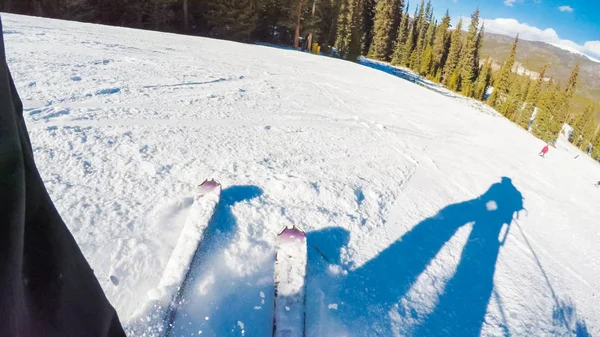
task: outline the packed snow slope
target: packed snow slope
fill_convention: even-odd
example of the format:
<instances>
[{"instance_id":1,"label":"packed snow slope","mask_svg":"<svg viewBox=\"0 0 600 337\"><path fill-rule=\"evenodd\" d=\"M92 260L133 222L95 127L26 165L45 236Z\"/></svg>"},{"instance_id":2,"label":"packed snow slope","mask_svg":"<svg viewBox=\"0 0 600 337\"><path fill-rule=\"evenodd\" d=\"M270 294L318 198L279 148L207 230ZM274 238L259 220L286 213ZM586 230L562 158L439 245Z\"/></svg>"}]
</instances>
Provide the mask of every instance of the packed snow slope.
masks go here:
<instances>
[{"instance_id":1,"label":"packed snow slope","mask_svg":"<svg viewBox=\"0 0 600 337\"><path fill-rule=\"evenodd\" d=\"M293 223L306 229L308 246L306 331L308 336L600 336L600 189L592 185L600 179L600 166L562 141L543 159L537 155L544 143L473 102L359 64L282 49L185 36L3 14L8 62L21 97L38 167L52 197L131 335L212 336L267 336L272 332L274 251L276 232ZM164 303L150 301L186 221L196 186L211 176L223 183L220 201L200 243L179 300L181 306L166 331L154 309Z\"/></svg>"}]
</instances>

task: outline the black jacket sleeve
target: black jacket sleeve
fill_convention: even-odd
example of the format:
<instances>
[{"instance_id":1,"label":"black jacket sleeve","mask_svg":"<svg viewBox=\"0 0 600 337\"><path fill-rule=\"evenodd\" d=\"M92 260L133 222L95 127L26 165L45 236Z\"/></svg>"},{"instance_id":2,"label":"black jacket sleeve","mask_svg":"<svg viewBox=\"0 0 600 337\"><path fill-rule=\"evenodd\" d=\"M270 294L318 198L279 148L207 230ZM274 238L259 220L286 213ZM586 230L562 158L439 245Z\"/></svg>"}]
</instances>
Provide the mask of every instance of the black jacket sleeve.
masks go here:
<instances>
[{"instance_id":1,"label":"black jacket sleeve","mask_svg":"<svg viewBox=\"0 0 600 337\"><path fill-rule=\"evenodd\" d=\"M23 107L10 74L6 60L3 36L0 36L0 256L0 336L20 337L53 336L67 337L74 336L125 336L115 310L110 304L76 242L55 208L44 186L35 164L31 145L23 116Z\"/></svg>"}]
</instances>

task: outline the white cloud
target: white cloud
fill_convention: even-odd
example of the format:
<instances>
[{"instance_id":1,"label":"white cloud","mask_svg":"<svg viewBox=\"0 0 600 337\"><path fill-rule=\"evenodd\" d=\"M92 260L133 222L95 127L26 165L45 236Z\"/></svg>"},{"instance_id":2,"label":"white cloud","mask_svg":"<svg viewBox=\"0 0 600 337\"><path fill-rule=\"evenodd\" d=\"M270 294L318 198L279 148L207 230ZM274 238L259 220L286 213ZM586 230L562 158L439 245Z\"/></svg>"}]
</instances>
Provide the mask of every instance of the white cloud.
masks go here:
<instances>
[{"instance_id":1,"label":"white cloud","mask_svg":"<svg viewBox=\"0 0 600 337\"><path fill-rule=\"evenodd\" d=\"M584 48L593 54L600 56L600 41L589 41L584 44Z\"/></svg>"},{"instance_id":2,"label":"white cloud","mask_svg":"<svg viewBox=\"0 0 600 337\"><path fill-rule=\"evenodd\" d=\"M568 12L570 13L574 11L575 10L571 7L567 5L563 6L558 7L558 9L562 12Z\"/></svg>"},{"instance_id":3,"label":"white cloud","mask_svg":"<svg viewBox=\"0 0 600 337\"><path fill-rule=\"evenodd\" d=\"M548 43L562 49L577 53L583 54L594 60L599 62L600 56L600 41L587 41L582 46L570 40L561 39L555 30L551 28L542 29L510 18L499 18L495 19L482 19L480 25L484 23L486 32L487 32L515 37L518 33L521 40L539 41ZM470 23L470 18L466 17L462 17L463 21L463 29L467 30Z\"/></svg>"},{"instance_id":4,"label":"white cloud","mask_svg":"<svg viewBox=\"0 0 600 337\"><path fill-rule=\"evenodd\" d=\"M504 0L504 3L506 6L513 7L513 4L518 0Z\"/></svg>"}]
</instances>

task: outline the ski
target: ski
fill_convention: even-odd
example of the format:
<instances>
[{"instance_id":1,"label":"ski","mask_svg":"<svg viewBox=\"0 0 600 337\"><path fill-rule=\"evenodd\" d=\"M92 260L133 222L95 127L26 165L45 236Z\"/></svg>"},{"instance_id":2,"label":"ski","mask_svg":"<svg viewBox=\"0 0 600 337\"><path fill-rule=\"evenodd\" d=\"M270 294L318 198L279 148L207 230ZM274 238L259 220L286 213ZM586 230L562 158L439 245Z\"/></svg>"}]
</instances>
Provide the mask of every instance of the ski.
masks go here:
<instances>
[{"instance_id":1,"label":"ski","mask_svg":"<svg viewBox=\"0 0 600 337\"><path fill-rule=\"evenodd\" d=\"M290 228L286 227L278 234L276 242L275 281L273 332L273 337L303 337L305 334L305 304L306 300L305 287L305 282L307 255L306 235L300 228L294 226Z\"/></svg>"},{"instance_id":2,"label":"ski","mask_svg":"<svg viewBox=\"0 0 600 337\"><path fill-rule=\"evenodd\" d=\"M198 188L195 194L193 203L190 210L175 247L164 270L155 294L157 300L168 301L164 308L164 314L165 336L168 336L180 302L180 292L189 272L192 260L198 247L202 240L205 231L220 199L221 189L221 185L213 179L209 180L205 180Z\"/></svg>"}]
</instances>

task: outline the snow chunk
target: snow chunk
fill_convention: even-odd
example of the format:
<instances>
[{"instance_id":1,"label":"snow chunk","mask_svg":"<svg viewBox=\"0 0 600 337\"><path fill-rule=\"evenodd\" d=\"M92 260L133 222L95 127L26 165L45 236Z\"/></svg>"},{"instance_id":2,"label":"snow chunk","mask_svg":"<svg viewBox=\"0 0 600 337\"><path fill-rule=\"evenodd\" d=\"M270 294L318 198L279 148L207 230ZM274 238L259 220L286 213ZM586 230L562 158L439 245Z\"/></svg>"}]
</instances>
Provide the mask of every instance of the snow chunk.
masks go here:
<instances>
[{"instance_id":1,"label":"snow chunk","mask_svg":"<svg viewBox=\"0 0 600 337\"><path fill-rule=\"evenodd\" d=\"M334 275L339 275L343 273L343 268L339 265L334 265L332 264L328 266L328 270L329 274Z\"/></svg>"},{"instance_id":2,"label":"snow chunk","mask_svg":"<svg viewBox=\"0 0 600 337\"><path fill-rule=\"evenodd\" d=\"M489 201L486 205L487 210L490 211L494 211L498 209L498 207L495 201L491 200L493 201Z\"/></svg>"}]
</instances>

